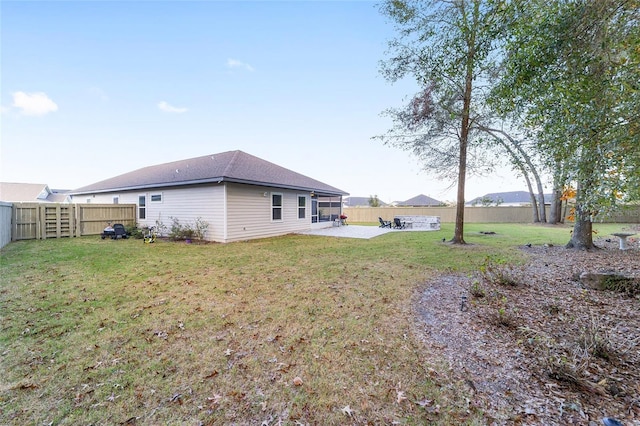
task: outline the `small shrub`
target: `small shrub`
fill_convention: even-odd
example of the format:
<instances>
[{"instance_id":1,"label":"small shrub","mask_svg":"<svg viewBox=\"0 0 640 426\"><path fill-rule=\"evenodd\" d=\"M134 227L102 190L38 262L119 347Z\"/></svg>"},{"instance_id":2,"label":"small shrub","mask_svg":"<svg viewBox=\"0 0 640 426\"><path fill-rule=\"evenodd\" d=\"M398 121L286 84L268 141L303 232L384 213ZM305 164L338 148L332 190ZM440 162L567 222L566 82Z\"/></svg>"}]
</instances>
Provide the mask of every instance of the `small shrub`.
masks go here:
<instances>
[{"instance_id":1,"label":"small shrub","mask_svg":"<svg viewBox=\"0 0 640 426\"><path fill-rule=\"evenodd\" d=\"M566 343L559 342L552 337L540 330L535 330L529 327L520 327L519 332L538 361L540 368L545 372L547 376L561 382L575 385L579 385L582 376L587 369L589 364L589 355L580 350L574 345L566 345Z\"/></svg>"},{"instance_id":2,"label":"small shrub","mask_svg":"<svg viewBox=\"0 0 640 426\"><path fill-rule=\"evenodd\" d=\"M204 239L205 234L208 227L208 223L199 217L195 220L195 225L185 224L180 223L179 219L175 217L171 217L172 223L169 234L169 238L174 241L183 240L191 240L196 239L200 240Z\"/></svg>"},{"instance_id":3,"label":"small shrub","mask_svg":"<svg viewBox=\"0 0 640 426\"><path fill-rule=\"evenodd\" d=\"M493 314L491 319L494 324L500 326L510 328L514 328L518 326L518 321L517 317L513 311L509 310L505 307L499 307Z\"/></svg>"},{"instance_id":4,"label":"small shrub","mask_svg":"<svg viewBox=\"0 0 640 426\"><path fill-rule=\"evenodd\" d=\"M160 216L155 222L156 233L161 236L166 234L167 230L167 226L161 221Z\"/></svg>"},{"instance_id":5,"label":"small shrub","mask_svg":"<svg viewBox=\"0 0 640 426\"><path fill-rule=\"evenodd\" d=\"M209 223L205 221L200 217L198 217L195 222L195 237L200 240L203 240L205 236L207 230L209 226Z\"/></svg>"},{"instance_id":6,"label":"small shrub","mask_svg":"<svg viewBox=\"0 0 640 426\"><path fill-rule=\"evenodd\" d=\"M590 320L582 330L578 340L578 344L583 351L593 356L603 359L609 359L613 352L613 346L607 329L600 322L596 317L592 316Z\"/></svg>"},{"instance_id":7,"label":"small shrub","mask_svg":"<svg viewBox=\"0 0 640 426\"><path fill-rule=\"evenodd\" d=\"M125 229L126 233L133 238L138 239L142 239L144 234L143 230L139 228L137 223L134 223L136 224L126 226Z\"/></svg>"},{"instance_id":8,"label":"small shrub","mask_svg":"<svg viewBox=\"0 0 640 426\"><path fill-rule=\"evenodd\" d=\"M170 228L169 235L168 235L170 240L177 240L181 234L182 230L182 225L179 220L178 218L172 217L171 216L172 223Z\"/></svg>"},{"instance_id":9,"label":"small shrub","mask_svg":"<svg viewBox=\"0 0 640 426\"><path fill-rule=\"evenodd\" d=\"M556 355L551 357L546 360L547 373L549 377L555 380L576 386L577 388L581 382L581 377L587 369L582 363L578 362L578 359L573 357L560 356Z\"/></svg>"},{"instance_id":10,"label":"small shrub","mask_svg":"<svg viewBox=\"0 0 640 426\"><path fill-rule=\"evenodd\" d=\"M504 260L490 256L489 255L479 269L480 275L484 282L501 285L502 286L508 286L515 287L520 285L521 283L517 273L512 266L508 265Z\"/></svg>"},{"instance_id":11,"label":"small shrub","mask_svg":"<svg viewBox=\"0 0 640 426\"><path fill-rule=\"evenodd\" d=\"M485 296L486 294L485 290L483 289L478 280L474 280L469 290L470 294L475 297L477 298L481 298Z\"/></svg>"}]
</instances>

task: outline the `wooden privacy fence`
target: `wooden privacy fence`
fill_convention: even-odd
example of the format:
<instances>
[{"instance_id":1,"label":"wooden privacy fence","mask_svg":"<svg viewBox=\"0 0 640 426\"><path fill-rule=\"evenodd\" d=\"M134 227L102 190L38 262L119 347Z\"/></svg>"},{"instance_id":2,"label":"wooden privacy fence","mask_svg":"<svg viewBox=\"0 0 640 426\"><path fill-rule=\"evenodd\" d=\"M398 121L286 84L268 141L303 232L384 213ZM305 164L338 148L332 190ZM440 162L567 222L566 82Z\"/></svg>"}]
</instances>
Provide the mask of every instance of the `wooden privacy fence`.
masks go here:
<instances>
[{"instance_id":1,"label":"wooden privacy fence","mask_svg":"<svg viewBox=\"0 0 640 426\"><path fill-rule=\"evenodd\" d=\"M344 214L348 216L348 221L361 223L378 222L378 217L388 221L392 220L396 216L408 216L412 215L439 216L441 223L455 223L456 213L456 207L349 207L343 209ZM465 207L465 214L464 219L465 223L533 223L533 215L532 206L499 206L497 207ZM609 217L598 218L597 222L614 223L640 223L640 206L629 206L629 207ZM549 218L549 206L546 211Z\"/></svg>"},{"instance_id":2,"label":"wooden privacy fence","mask_svg":"<svg viewBox=\"0 0 640 426\"><path fill-rule=\"evenodd\" d=\"M48 203L14 203L12 207L11 240L40 239L70 237L89 235L99 235L108 223L121 223L126 226L136 224L136 204L70 204Z\"/></svg>"}]
</instances>

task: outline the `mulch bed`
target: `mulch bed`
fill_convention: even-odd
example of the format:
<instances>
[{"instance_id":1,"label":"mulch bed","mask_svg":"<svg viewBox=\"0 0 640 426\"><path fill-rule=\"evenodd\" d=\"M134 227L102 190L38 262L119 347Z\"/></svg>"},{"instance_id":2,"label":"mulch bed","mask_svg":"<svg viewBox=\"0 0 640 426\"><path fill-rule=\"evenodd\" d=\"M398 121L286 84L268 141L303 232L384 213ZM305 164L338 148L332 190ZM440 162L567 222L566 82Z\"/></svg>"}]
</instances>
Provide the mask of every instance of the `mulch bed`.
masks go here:
<instances>
[{"instance_id":1,"label":"mulch bed","mask_svg":"<svg viewBox=\"0 0 640 426\"><path fill-rule=\"evenodd\" d=\"M618 250L618 240L604 239L595 240L600 249L581 251L545 246L521 247L529 259L526 265L516 268L495 263L475 276L444 275L427 284L416 298L415 307L418 331L434 361L444 359L448 362L454 375L467 386L474 399L469 403L483 411L488 424L600 425L604 416L617 418L626 425L640 425L640 295L631 296L611 291L585 289L579 278L582 272L612 271L640 278L640 249L635 241L631 250Z\"/></svg>"}]
</instances>

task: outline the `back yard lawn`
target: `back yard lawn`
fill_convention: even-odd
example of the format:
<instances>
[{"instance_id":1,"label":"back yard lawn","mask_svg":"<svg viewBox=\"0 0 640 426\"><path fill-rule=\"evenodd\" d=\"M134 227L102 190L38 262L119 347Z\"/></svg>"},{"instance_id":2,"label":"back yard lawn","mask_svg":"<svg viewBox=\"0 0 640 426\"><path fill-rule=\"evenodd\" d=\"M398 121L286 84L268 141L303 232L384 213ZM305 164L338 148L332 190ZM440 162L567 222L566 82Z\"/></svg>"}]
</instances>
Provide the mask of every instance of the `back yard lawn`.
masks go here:
<instances>
[{"instance_id":1,"label":"back yard lawn","mask_svg":"<svg viewBox=\"0 0 640 426\"><path fill-rule=\"evenodd\" d=\"M447 358L434 359L428 341L417 331L415 305L427 283L444 274L469 275L485 264L488 254L508 262L524 262L526 253L517 249L528 243L562 245L569 239L569 228L522 225L466 225L467 247L455 247L441 242L452 235L452 226L445 224L439 232L392 233L369 240L294 235L233 244L191 244L162 242L146 245L139 240L102 240L98 237L11 243L1 251L0 277L0 424L302 424L483 424L486 413L463 377L449 367ZM612 233L622 227L608 224L601 232Z\"/></svg>"}]
</instances>

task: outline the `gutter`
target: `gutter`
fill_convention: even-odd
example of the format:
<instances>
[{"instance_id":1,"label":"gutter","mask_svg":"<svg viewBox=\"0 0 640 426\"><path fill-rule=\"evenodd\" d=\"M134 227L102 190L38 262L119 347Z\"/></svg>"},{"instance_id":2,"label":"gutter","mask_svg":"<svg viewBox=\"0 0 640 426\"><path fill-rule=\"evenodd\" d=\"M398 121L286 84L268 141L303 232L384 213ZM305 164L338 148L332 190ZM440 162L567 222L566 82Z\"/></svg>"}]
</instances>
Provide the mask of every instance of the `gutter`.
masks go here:
<instances>
[{"instance_id":1,"label":"gutter","mask_svg":"<svg viewBox=\"0 0 640 426\"><path fill-rule=\"evenodd\" d=\"M74 196L80 195L110 193L112 192L133 191L147 189L165 188L170 187L194 185L200 184L215 183L219 184L223 182L236 183L277 188L314 192L319 194L323 194L341 196L345 196L350 194L339 190L333 191L323 189L279 184L275 183L261 182L239 179L220 177L213 178L176 182L171 182L129 186L95 190L77 191L72 191L67 194Z\"/></svg>"}]
</instances>

